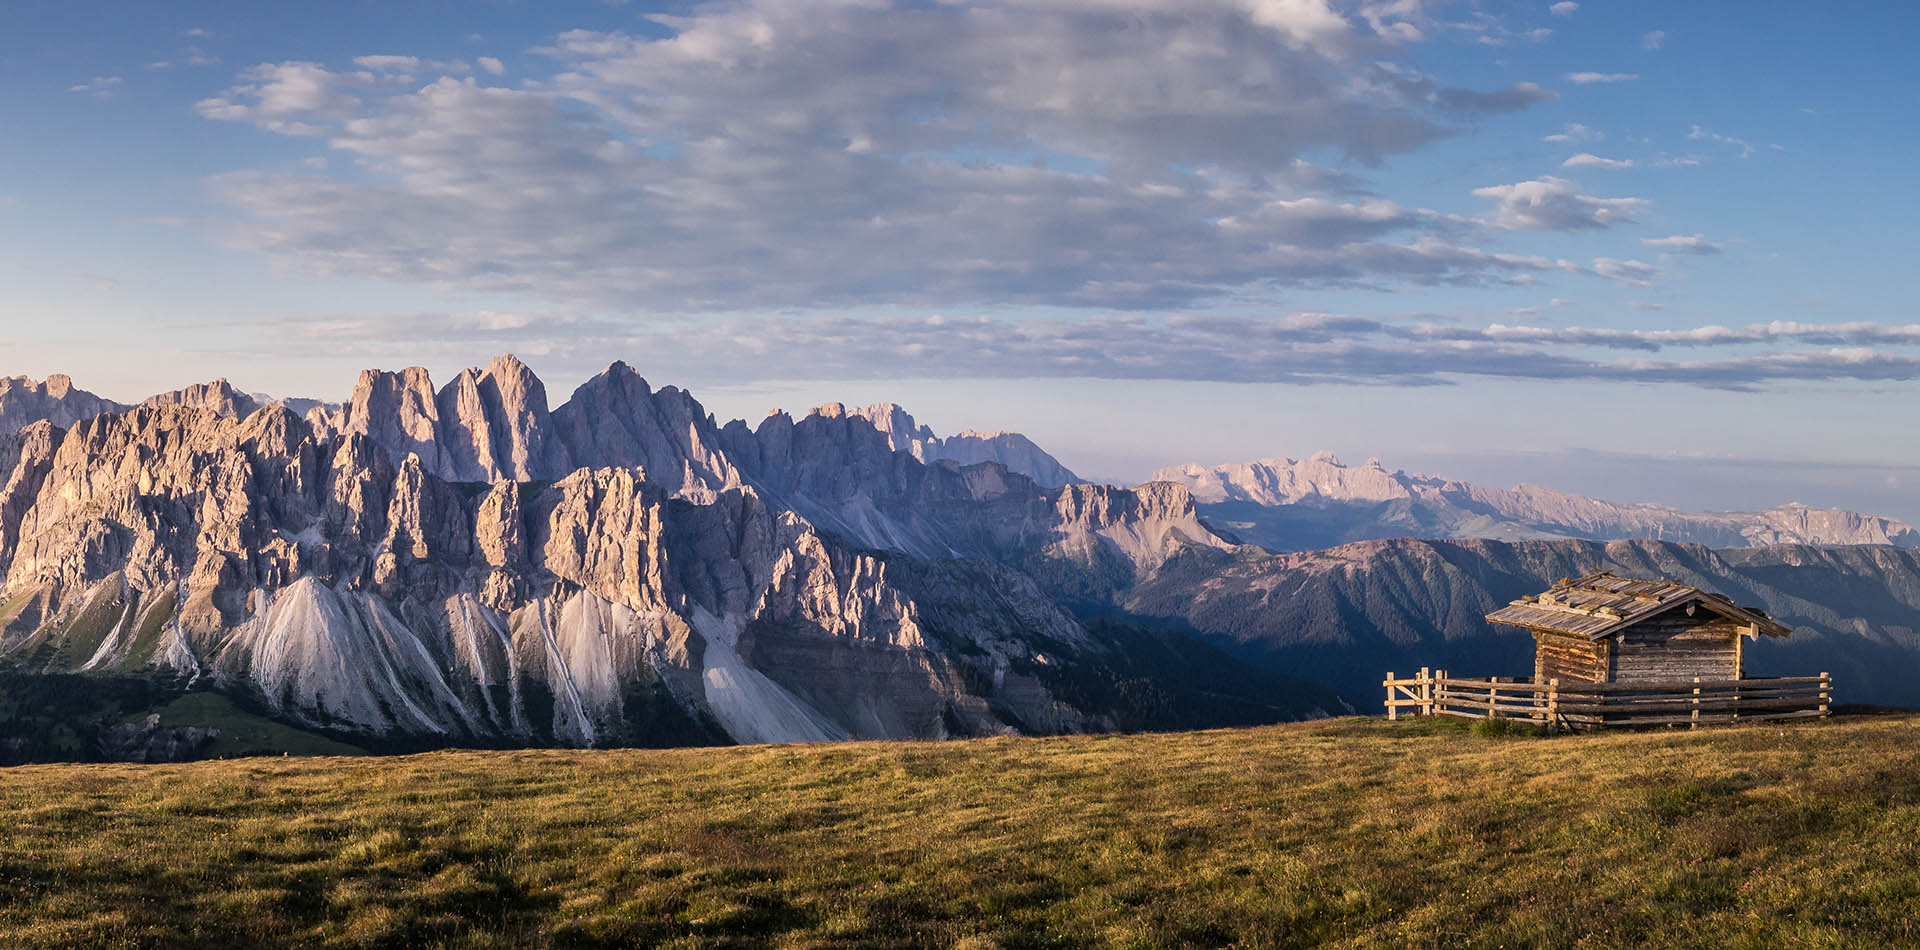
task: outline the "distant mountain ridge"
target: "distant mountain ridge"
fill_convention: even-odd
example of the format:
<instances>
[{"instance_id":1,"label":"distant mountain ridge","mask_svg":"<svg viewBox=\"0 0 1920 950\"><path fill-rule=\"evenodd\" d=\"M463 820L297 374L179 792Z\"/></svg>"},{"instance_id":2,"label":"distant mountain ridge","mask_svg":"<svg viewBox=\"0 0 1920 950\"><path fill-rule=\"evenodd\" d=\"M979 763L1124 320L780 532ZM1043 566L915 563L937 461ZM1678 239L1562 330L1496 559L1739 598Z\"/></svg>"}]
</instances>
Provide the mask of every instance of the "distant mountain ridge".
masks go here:
<instances>
[{"instance_id":1,"label":"distant mountain ridge","mask_svg":"<svg viewBox=\"0 0 1920 950\"><path fill-rule=\"evenodd\" d=\"M10 434L30 424L44 420L63 427L106 413L122 411L128 407L73 386L71 378L63 374L53 374L42 380L35 380L26 376L0 377L0 435Z\"/></svg>"},{"instance_id":2,"label":"distant mountain ridge","mask_svg":"<svg viewBox=\"0 0 1920 950\"><path fill-rule=\"evenodd\" d=\"M1120 597L1126 612L1183 628L1248 661L1334 686L1364 709L1375 709L1382 673L1429 666L1467 675L1531 675L1533 644L1527 632L1486 623L1485 613L1549 587L1559 579L1605 569L1627 577L1670 578L1761 608L1795 632L1783 641L1765 638L1746 647L1747 670L1761 676L1833 673L1841 700L1920 708L1920 550L1877 546L1820 547L1803 545L1719 549L1654 540L1422 540L1401 538L1358 542L1319 551L1254 555L1190 549Z\"/></svg>"},{"instance_id":3,"label":"distant mountain ridge","mask_svg":"<svg viewBox=\"0 0 1920 950\"><path fill-rule=\"evenodd\" d=\"M1302 459L1274 458L1209 467L1191 464L1161 469L1153 478L1186 485L1209 518L1249 542L1280 551L1309 550L1360 540L1393 537L1524 539L1563 537L1603 540L1645 538L1727 547L1785 544L1887 544L1904 547L1920 547L1920 533L1897 519L1848 511L1789 504L1753 512L1688 512L1658 504L1620 504L1533 485L1495 490L1471 483L1386 469L1374 458L1357 467L1346 466L1328 452Z\"/></svg>"},{"instance_id":4,"label":"distant mountain ridge","mask_svg":"<svg viewBox=\"0 0 1920 950\"><path fill-rule=\"evenodd\" d=\"M1084 481L1022 433L1005 431L977 432L966 428L956 435L943 438L936 436L930 427L920 424L905 410L895 403L884 402L846 411L870 421L878 429L887 434L895 451L906 451L922 461L951 460L966 466L990 460L1031 479L1043 488L1057 488Z\"/></svg>"}]
</instances>

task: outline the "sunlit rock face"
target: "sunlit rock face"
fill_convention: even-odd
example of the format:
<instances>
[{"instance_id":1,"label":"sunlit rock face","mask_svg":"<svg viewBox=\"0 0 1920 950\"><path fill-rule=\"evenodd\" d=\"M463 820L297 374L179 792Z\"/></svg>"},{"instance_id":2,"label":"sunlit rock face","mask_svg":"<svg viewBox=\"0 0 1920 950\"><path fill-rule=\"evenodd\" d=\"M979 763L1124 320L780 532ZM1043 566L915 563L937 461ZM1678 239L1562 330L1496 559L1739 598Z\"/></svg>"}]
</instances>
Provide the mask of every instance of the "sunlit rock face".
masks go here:
<instances>
[{"instance_id":1,"label":"sunlit rock face","mask_svg":"<svg viewBox=\"0 0 1920 950\"><path fill-rule=\"evenodd\" d=\"M68 375L56 374L39 381L26 377L0 377L0 437L5 437L32 423L46 421L63 428L85 419L106 413L119 412L127 407L75 387Z\"/></svg>"}]
</instances>

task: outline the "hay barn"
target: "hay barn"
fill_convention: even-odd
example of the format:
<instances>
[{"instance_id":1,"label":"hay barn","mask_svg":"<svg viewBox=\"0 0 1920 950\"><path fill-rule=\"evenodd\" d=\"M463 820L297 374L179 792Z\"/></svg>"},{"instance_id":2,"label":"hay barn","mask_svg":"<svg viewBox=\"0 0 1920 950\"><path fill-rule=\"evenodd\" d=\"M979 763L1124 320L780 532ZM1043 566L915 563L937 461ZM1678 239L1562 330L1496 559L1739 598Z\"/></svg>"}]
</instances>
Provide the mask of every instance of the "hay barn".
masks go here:
<instances>
[{"instance_id":1,"label":"hay barn","mask_svg":"<svg viewBox=\"0 0 1920 950\"><path fill-rule=\"evenodd\" d=\"M1744 643L1759 636L1786 637L1792 632L1755 608L1739 606L1717 594L1669 580L1635 580L1602 571L1576 579L1564 579L1546 592L1518 600L1486 616L1490 622L1526 628L1536 640L1534 683L1668 683L1743 679Z\"/></svg>"}]
</instances>

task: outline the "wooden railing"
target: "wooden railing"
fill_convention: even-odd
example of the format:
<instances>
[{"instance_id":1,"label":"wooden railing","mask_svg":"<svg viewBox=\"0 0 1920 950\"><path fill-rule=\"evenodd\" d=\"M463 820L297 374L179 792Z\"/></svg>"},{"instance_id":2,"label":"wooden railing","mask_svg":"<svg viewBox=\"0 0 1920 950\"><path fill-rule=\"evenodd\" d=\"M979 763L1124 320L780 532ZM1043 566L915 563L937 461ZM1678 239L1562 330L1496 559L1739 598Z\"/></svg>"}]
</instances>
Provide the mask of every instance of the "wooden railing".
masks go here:
<instances>
[{"instance_id":1,"label":"wooden railing","mask_svg":"<svg viewBox=\"0 0 1920 950\"><path fill-rule=\"evenodd\" d=\"M1508 718L1525 721L1553 730L1578 730L1619 726L1679 726L1824 717L1831 711L1831 676L1824 671L1819 676L1599 684L1552 679L1540 684L1524 678L1462 678L1424 668L1414 677L1398 678L1389 671L1384 682L1388 719L1398 719L1406 710L1409 715L1442 715L1469 718Z\"/></svg>"}]
</instances>

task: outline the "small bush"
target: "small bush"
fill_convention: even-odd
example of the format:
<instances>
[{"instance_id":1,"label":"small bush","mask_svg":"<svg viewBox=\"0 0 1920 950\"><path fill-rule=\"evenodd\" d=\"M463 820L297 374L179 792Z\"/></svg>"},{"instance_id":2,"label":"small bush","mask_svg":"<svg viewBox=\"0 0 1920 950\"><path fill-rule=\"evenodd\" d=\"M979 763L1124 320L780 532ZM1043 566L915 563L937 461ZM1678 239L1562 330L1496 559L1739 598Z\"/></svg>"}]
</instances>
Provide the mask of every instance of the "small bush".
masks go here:
<instances>
[{"instance_id":1,"label":"small bush","mask_svg":"<svg viewBox=\"0 0 1920 950\"><path fill-rule=\"evenodd\" d=\"M1497 716L1473 721L1470 731L1473 735L1483 737L1508 737L1513 736L1532 737L1541 735L1541 731L1537 726L1516 720Z\"/></svg>"}]
</instances>

